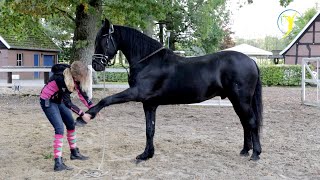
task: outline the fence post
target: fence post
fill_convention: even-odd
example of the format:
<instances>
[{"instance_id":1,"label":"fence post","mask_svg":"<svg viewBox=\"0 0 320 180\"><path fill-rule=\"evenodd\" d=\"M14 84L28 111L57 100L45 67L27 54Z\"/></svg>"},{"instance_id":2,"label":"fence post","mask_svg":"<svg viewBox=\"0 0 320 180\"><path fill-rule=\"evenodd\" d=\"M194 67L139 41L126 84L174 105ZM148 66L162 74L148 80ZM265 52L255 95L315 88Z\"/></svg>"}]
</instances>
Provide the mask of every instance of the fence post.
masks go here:
<instances>
[{"instance_id":1,"label":"fence post","mask_svg":"<svg viewBox=\"0 0 320 180\"><path fill-rule=\"evenodd\" d=\"M305 81L306 77L305 74L306 70L305 72L306 66L306 61L303 57L302 62L302 75L301 88L302 86L301 91L302 91L301 94L301 100L303 104L305 101Z\"/></svg>"},{"instance_id":2,"label":"fence post","mask_svg":"<svg viewBox=\"0 0 320 180\"><path fill-rule=\"evenodd\" d=\"M49 80L49 72L44 72L44 82L46 85Z\"/></svg>"},{"instance_id":3,"label":"fence post","mask_svg":"<svg viewBox=\"0 0 320 180\"><path fill-rule=\"evenodd\" d=\"M7 83L10 84L12 83L12 72L8 72L7 75Z\"/></svg>"},{"instance_id":4,"label":"fence post","mask_svg":"<svg viewBox=\"0 0 320 180\"><path fill-rule=\"evenodd\" d=\"M92 91L93 93L92 82L93 82L92 79L93 79L92 76L92 71L93 73L92 69L92 65L88 65L89 73L89 82L90 80L89 85L90 85L89 88L87 95L88 95L89 99L92 99Z\"/></svg>"}]
</instances>

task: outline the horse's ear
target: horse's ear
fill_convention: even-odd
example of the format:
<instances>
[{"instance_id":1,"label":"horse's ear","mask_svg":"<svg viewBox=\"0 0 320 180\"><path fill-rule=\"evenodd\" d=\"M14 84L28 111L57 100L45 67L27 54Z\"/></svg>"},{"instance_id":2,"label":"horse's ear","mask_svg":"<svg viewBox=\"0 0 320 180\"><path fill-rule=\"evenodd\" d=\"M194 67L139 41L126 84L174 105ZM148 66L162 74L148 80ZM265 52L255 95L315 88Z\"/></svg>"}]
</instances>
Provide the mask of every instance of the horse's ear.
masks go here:
<instances>
[{"instance_id":1,"label":"horse's ear","mask_svg":"<svg viewBox=\"0 0 320 180\"><path fill-rule=\"evenodd\" d=\"M105 17L104 24L105 28L109 29L110 25L110 21L106 18Z\"/></svg>"},{"instance_id":2,"label":"horse's ear","mask_svg":"<svg viewBox=\"0 0 320 180\"><path fill-rule=\"evenodd\" d=\"M113 26L110 21L106 18L105 17L104 26L107 30L108 29L109 32L108 33L110 34L114 32L114 30Z\"/></svg>"}]
</instances>

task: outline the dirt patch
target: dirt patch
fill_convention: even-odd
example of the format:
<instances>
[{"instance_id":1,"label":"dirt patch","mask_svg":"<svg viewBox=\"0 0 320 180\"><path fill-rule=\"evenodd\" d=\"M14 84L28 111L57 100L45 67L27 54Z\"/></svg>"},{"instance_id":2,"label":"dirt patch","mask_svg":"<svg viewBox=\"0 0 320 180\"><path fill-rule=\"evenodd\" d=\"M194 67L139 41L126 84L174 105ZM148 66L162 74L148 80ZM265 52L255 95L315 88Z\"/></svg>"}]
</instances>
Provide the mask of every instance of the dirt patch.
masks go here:
<instances>
[{"instance_id":1,"label":"dirt patch","mask_svg":"<svg viewBox=\"0 0 320 180\"><path fill-rule=\"evenodd\" d=\"M243 131L239 120L232 107L221 107L178 105L159 106L157 113L155 140L155 156L150 160L137 164L133 161L137 155L143 152L145 145L145 125L144 114L141 103L133 102L110 106L101 111L101 117L93 121L84 128L78 128L78 146L84 154L90 156L90 161L69 161L69 150L65 139L63 155L66 160L66 164L75 168L73 171L53 172L52 148L53 134L53 129L40 108L37 95L40 89L25 89L19 94L7 88L1 89L0 101L1 113L0 128L0 179L85 179L84 175L78 174L81 169L95 169L99 167L103 151L102 147L105 142L105 157L101 169L107 173L102 179L267 179L320 179L320 143L319 122L320 112L318 108L301 105L301 88L288 88L267 87L263 89L264 109L264 125L261 139L263 151L258 162L249 161L249 157L239 157L243 142ZM94 103L106 95L110 95L120 90L94 91ZM82 104L75 98L76 104Z\"/></svg>"}]
</instances>

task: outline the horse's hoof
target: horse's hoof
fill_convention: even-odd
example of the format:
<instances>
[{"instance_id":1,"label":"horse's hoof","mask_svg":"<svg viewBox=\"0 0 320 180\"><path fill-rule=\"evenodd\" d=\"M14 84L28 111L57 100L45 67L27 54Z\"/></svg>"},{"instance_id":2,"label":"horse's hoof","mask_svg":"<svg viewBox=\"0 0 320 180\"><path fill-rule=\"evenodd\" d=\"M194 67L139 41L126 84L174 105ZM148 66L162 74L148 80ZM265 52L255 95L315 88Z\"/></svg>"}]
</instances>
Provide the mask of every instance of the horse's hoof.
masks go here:
<instances>
[{"instance_id":1,"label":"horse's hoof","mask_svg":"<svg viewBox=\"0 0 320 180\"><path fill-rule=\"evenodd\" d=\"M260 159L259 155L252 155L250 158L250 160L254 161L258 161Z\"/></svg>"},{"instance_id":2,"label":"horse's hoof","mask_svg":"<svg viewBox=\"0 0 320 180\"><path fill-rule=\"evenodd\" d=\"M91 109L88 110L84 113L90 114L91 115L91 119L94 119L97 113L95 112Z\"/></svg>"},{"instance_id":3,"label":"horse's hoof","mask_svg":"<svg viewBox=\"0 0 320 180\"><path fill-rule=\"evenodd\" d=\"M83 127L88 123L84 121L81 117L77 117L76 121L75 122L75 126L82 127Z\"/></svg>"},{"instance_id":4,"label":"horse's hoof","mask_svg":"<svg viewBox=\"0 0 320 180\"><path fill-rule=\"evenodd\" d=\"M240 155L240 156L247 157L249 156L249 152L245 150L241 150Z\"/></svg>"},{"instance_id":5,"label":"horse's hoof","mask_svg":"<svg viewBox=\"0 0 320 180\"><path fill-rule=\"evenodd\" d=\"M136 157L136 160L140 161L139 160L145 161L143 160L148 160L148 159L153 157L153 153L152 155L144 153L141 154Z\"/></svg>"}]
</instances>

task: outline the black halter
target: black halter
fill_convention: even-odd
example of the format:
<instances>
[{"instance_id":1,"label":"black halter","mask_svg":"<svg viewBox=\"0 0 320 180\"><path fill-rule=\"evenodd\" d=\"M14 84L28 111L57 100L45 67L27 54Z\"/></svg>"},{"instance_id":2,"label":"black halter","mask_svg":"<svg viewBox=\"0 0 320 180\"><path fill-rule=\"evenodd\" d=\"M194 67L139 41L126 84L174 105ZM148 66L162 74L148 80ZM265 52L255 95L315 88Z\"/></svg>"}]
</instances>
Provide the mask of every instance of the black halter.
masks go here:
<instances>
[{"instance_id":1,"label":"black halter","mask_svg":"<svg viewBox=\"0 0 320 180\"><path fill-rule=\"evenodd\" d=\"M111 66L115 64L115 60L112 61L112 58L109 58L109 56L105 54L93 54L92 59L93 60L99 61L105 66ZM111 42L114 48L116 48L115 45L112 35L113 32L114 34L114 30L113 25L110 25L109 32L110 33L106 34L102 35L102 36L107 38L106 42L107 46L111 40ZM108 47L105 48L108 49Z\"/></svg>"}]
</instances>

